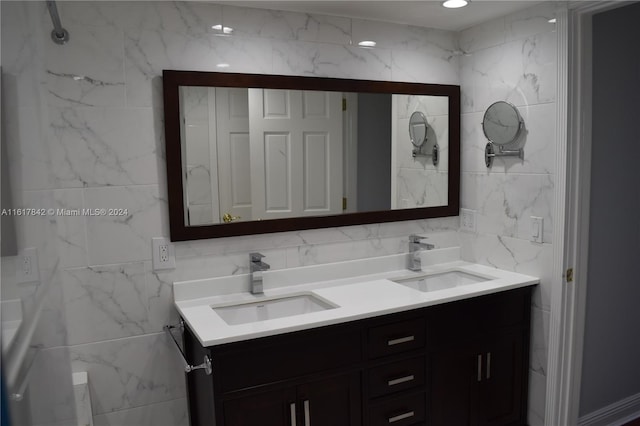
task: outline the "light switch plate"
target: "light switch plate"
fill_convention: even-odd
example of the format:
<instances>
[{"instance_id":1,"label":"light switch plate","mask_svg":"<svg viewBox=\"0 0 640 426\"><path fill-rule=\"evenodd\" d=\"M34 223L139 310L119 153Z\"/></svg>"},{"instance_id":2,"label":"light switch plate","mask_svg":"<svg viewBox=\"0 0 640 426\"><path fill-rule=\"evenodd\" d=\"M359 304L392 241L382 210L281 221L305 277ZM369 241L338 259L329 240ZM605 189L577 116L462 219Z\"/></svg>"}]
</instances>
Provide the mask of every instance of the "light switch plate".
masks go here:
<instances>
[{"instance_id":1,"label":"light switch plate","mask_svg":"<svg viewBox=\"0 0 640 426\"><path fill-rule=\"evenodd\" d=\"M476 217L477 215L475 210L467 209L460 209L460 227L461 231L475 233L476 231Z\"/></svg>"},{"instance_id":2,"label":"light switch plate","mask_svg":"<svg viewBox=\"0 0 640 426\"><path fill-rule=\"evenodd\" d=\"M531 216L531 241L538 243L543 243L543 218L539 217Z\"/></svg>"}]
</instances>

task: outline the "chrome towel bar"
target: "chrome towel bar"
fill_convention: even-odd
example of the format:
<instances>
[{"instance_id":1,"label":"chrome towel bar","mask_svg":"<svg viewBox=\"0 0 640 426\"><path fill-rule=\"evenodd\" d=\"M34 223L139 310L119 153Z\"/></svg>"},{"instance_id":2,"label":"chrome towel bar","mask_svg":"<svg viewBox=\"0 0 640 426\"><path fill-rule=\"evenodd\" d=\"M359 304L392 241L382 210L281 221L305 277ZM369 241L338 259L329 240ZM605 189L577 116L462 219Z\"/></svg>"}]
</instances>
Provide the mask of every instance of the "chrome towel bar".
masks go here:
<instances>
[{"instance_id":1,"label":"chrome towel bar","mask_svg":"<svg viewBox=\"0 0 640 426\"><path fill-rule=\"evenodd\" d=\"M163 329L170 338L174 345L176 351L183 366L184 372L189 373L195 370L203 369L207 375L212 375L212 363L210 357L207 355L204 356L203 363L198 365L193 366L187 361L183 351L180 345L171 331L175 329L184 330L184 323L182 319L178 325L167 325L163 326Z\"/></svg>"}]
</instances>

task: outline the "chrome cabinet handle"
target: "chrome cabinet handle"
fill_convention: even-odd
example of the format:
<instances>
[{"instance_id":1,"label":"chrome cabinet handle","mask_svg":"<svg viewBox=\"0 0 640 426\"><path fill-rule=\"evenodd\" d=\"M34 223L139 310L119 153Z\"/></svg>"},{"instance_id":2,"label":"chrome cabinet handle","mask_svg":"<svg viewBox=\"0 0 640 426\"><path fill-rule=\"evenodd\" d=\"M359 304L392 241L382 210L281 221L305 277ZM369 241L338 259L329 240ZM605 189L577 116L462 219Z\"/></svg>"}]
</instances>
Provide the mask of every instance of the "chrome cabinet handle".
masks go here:
<instances>
[{"instance_id":1,"label":"chrome cabinet handle","mask_svg":"<svg viewBox=\"0 0 640 426\"><path fill-rule=\"evenodd\" d=\"M388 386L392 386L403 383L412 381L415 379L414 375L410 375L406 376L394 379L388 381Z\"/></svg>"},{"instance_id":2,"label":"chrome cabinet handle","mask_svg":"<svg viewBox=\"0 0 640 426\"><path fill-rule=\"evenodd\" d=\"M416 414L415 413L414 411L410 411L396 416L391 417L388 419L388 423L392 423L405 419L412 417Z\"/></svg>"},{"instance_id":3,"label":"chrome cabinet handle","mask_svg":"<svg viewBox=\"0 0 640 426\"><path fill-rule=\"evenodd\" d=\"M490 379L491 375L491 354L489 351L487 354L487 364L486 379Z\"/></svg>"},{"instance_id":4,"label":"chrome cabinet handle","mask_svg":"<svg viewBox=\"0 0 640 426\"><path fill-rule=\"evenodd\" d=\"M482 379L482 354L479 354L477 358L477 380L479 383Z\"/></svg>"},{"instance_id":5,"label":"chrome cabinet handle","mask_svg":"<svg viewBox=\"0 0 640 426\"><path fill-rule=\"evenodd\" d=\"M310 426L310 405L309 400L305 400L303 404L304 406L304 426Z\"/></svg>"},{"instance_id":6,"label":"chrome cabinet handle","mask_svg":"<svg viewBox=\"0 0 640 426\"><path fill-rule=\"evenodd\" d=\"M388 341L388 346L391 346L400 344L410 342L415 340L415 336L411 335L412 336L408 336L400 338L389 340Z\"/></svg>"},{"instance_id":7,"label":"chrome cabinet handle","mask_svg":"<svg viewBox=\"0 0 640 426\"><path fill-rule=\"evenodd\" d=\"M290 404L290 426L296 426L296 404L295 402Z\"/></svg>"}]
</instances>

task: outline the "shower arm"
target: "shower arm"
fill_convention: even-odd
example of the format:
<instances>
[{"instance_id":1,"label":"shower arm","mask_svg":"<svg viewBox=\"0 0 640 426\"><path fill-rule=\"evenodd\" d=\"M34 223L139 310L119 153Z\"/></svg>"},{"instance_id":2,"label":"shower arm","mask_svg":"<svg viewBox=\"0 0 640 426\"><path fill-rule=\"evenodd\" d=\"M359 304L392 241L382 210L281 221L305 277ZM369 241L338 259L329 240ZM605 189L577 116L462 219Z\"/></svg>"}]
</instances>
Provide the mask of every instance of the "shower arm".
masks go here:
<instances>
[{"instance_id":1,"label":"shower arm","mask_svg":"<svg viewBox=\"0 0 640 426\"><path fill-rule=\"evenodd\" d=\"M51 33L51 37L53 41L57 44L63 45L69 41L69 34L67 30L62 27L56 4L54 0L47 0L46 2L52 21L54 28Z\"/></svg>"}]
</instances>

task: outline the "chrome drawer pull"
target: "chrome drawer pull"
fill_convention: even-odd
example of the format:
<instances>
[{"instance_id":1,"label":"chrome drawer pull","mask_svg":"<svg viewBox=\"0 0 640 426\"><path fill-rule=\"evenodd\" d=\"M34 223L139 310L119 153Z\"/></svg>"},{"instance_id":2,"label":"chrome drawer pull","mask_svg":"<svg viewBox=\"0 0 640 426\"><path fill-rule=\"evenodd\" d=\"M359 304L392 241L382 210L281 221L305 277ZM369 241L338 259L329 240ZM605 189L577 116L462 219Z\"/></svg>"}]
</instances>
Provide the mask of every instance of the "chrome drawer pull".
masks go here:
<instances>
[{"instance_id":1,"label":"chrome drawer pull","mask_svg":"<svg viewBox=\"0 0 640 426\"><path fill-rule=\"evenodd\" d=\"M410 411L393 417L390 417L388 420L389 423L393 423L398 421L412 417L416 414L415 413L414 411Z\"/></svg>"},{"instance_id":2,"label":"chrome drawer pull","mask_svg":"<svg viewBox=\"0 0 640 426\"><path fill-rule=\"evenodd\" d=\"M410 342L415 340L415 336L411 335L411 336L404 337L390 340L388 342L388 346L391 346L400 344Z\"/></svg>"},{"instance_id":3,"label":"chrome drawer pull","mask_svg":"<svg viewBox=\"0 0 640 426\"><path fill-rule=\"evenodd\" d=\"M410 375L406 376L394 379L388 381L388 386L392 386L403 383L412 381L415 379L414 375Z\"/></svg>"},{"instance_id":4,"label":"chrome drawer pull","mask_svg":"<svg viewBox=\"0 0 640 426\"><path fill-rule=\"evenodd\" d=\"M296 405L295 403L291 403L290 406L290 426L296 426Z\"/></svg>"},{"instance_id":5,"label":"chrome drawer pull","mask_svg":"<svg viewBox=\"0 0 640 426\"><path fill-rule=\"evenodd\" d=\"M477 380L479 383L482 379L482 356L480 353L477 358Z\"/></svg>"},{"instance_id":6,"label":"chrome drawer pull","mask_svg":"<svg viewBox=\"0 0 640 426\"><path fill-rule=\"evenodd\" d=\"M486 379L490 379L491 377L491 352L487 353L487 364Z\"/></svg>"}]
</instances>

